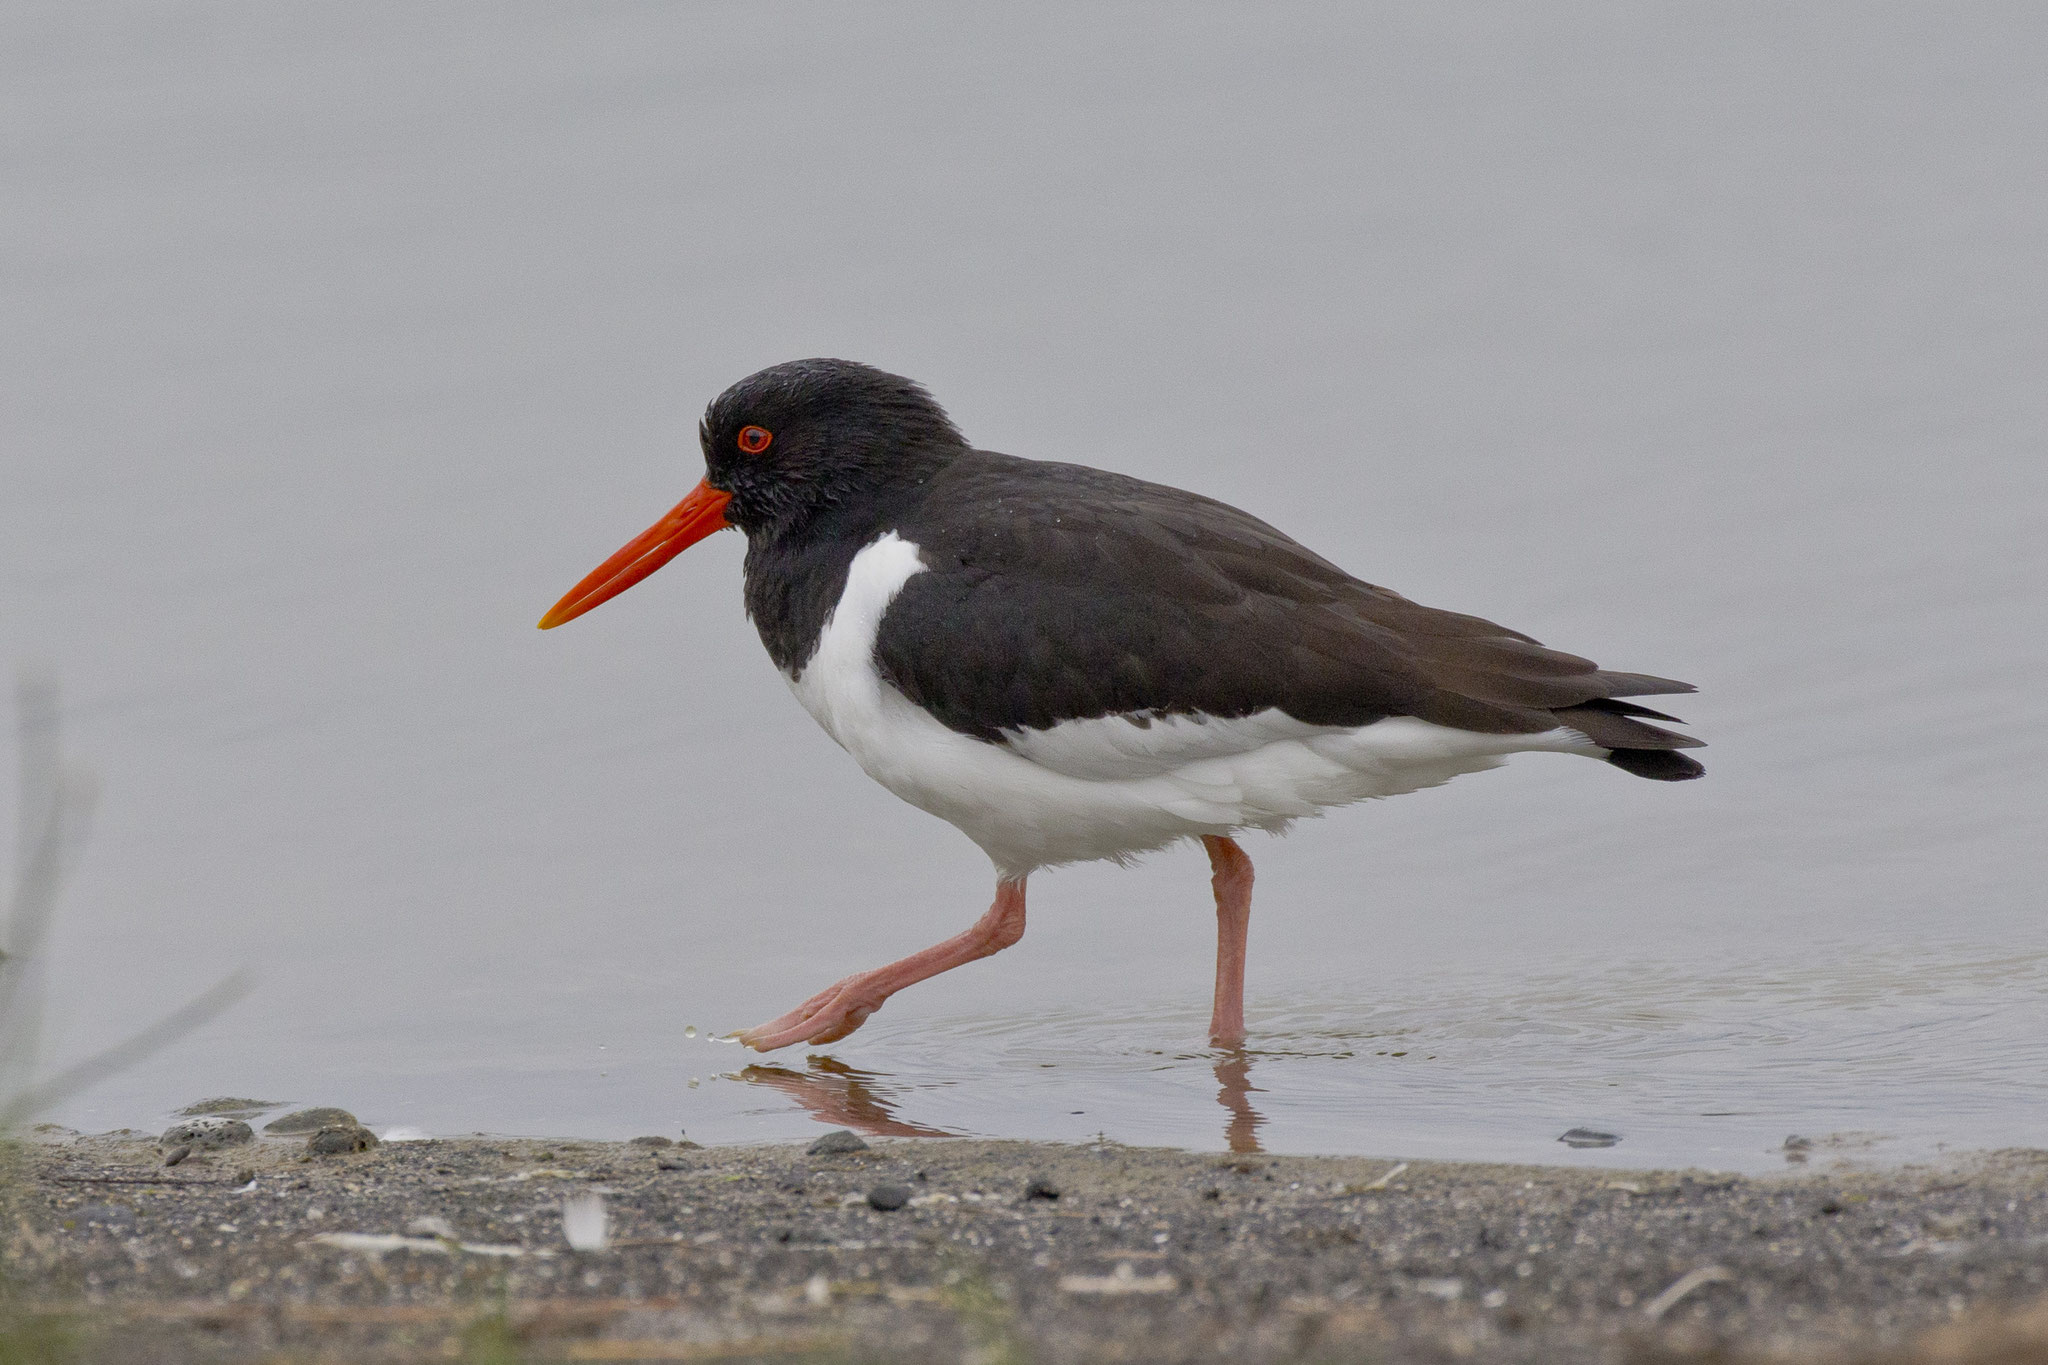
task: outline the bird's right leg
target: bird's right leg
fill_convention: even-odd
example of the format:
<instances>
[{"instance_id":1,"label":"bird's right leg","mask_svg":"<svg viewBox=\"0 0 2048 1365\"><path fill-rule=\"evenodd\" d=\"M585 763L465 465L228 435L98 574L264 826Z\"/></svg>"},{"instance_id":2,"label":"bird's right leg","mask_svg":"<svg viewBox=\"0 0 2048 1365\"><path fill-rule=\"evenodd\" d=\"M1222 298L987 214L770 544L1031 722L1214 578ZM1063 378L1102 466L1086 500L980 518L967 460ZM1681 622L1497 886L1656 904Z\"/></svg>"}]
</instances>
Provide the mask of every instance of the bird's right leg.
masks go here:
<instances>
[{"instance_id":1,"label":"bird's right leg","mask_svg":"<svg viewBox=\"0 0 2048 1365\"><path fill-rule=\"evenodd\" d=\"M1201 840L1212 863L1212 884L1217 910L1218 944L1210 1042L1214 1047L1241 1048L1245 1039L1244 1006L1244 981L1253 874L1250 858L1232 838L1206 835Z\"/></svg>"},{"instance_id":2,"label":"bird's right leg","mask_svg":"<svg viewBox=\"0 0 2048 1365\"><path fill-rule=\"evenodd\" d=\"M778 1018L732 1036L744 1044L763 1052L803 1042L823 1045L851 1034L894 993L945 971L1005 949L1020 940L1025 930L1025 880L999 880L995 900L989 910L969 929L934 946L883 967L846 977Z\"/></svg>"}]
</instances>

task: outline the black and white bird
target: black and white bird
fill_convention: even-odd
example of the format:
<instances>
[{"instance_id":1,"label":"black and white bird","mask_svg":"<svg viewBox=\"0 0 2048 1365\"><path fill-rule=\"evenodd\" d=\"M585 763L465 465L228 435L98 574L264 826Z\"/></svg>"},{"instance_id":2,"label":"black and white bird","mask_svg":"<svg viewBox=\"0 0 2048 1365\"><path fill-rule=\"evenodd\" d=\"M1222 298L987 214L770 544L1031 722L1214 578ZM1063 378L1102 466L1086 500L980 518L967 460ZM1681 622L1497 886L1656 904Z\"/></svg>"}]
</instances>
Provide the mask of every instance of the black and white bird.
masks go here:
<instances>
[{"instance_id":1,"label":"black and white bird","mask_svg":"<svg viewBox=\"0 0 2048 1365\"><path fill-rule=\"evenodd\" d=\"M1198 838L1212 861L1219 934L1211 1043L1235 1047L1244 1040L1243 978L1252 866L1232 836L1248 828L1275 831L1326 808L1428 788L1527 750L1584 755L1654 781L1697 778L1702 765L1679 751L1702 742L1651 723L1675 718L1621 698L1694 691L1686 682L1609 670L1478 618L1429 608L1357 579L1246 512L1193 493L1079 465L975 450L921 385L857 363L816 358L774 366L740 381L712 401L699 429L707 474L675 509L578 584L539 624L551 629L623 591L711 532L733 526L745 533L744 603L768 651L803 706L870 776L903 799L958 826L991 857L998 881L993 907L967 931L892 965L852 975L738 1038L761 1051L846 1037L899 989L1016 943L1025 929L1025 878L1039 867L1132 856Z\"/></svg>"}]
</instances>

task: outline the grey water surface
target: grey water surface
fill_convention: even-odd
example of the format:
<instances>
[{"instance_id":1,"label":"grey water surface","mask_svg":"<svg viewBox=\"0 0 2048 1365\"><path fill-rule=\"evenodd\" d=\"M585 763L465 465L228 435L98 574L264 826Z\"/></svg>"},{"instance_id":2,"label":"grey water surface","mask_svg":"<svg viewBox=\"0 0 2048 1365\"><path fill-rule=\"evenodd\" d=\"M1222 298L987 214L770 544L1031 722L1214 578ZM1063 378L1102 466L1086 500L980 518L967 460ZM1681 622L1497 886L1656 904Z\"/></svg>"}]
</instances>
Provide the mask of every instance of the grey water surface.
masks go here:
<instances>
[{"instance_id":1,"label":"grey water surface","mask_svg":"<svg viewBox=\"0 0 2048 1365\"><path fill-rule=\"evenodd\" d=\"M104 790L54 937L46 1057L52 1068L127 1034L242 964L258 985L233 1011L49 1115L79 1128L141 1127L209 1093L345 1105L381 1129L781 1140L830 1126L1307 1151L1770 1168L1790 1133L1875 1161L2048 1140L2048 701L2047 9L2025 4L812 4L14 0L0 24L0 664L62 677L71 746ZM738 536L712 538L624 598L545 636L539 613L698 478L694 419L718 389L765 363L820 353L863 359L925 380L979 444L1182 484L1251 509L1366 578L1627 668L1697 681L1676 708L1710 743L1705 781L1671 786L1544 755L1257 841L1248 1051L1203 1046L1213 925L1197 853L1040 874L1020 947L906 993L842 1044L757 1059L711 1036L762 1021L837 977L957 932L986 906L991 873L963 836L872 786L792 701L740 612ZM1559 1145L1574 1126L1619 1135L1606 1149Z\"/></svg>"}]
</instances>

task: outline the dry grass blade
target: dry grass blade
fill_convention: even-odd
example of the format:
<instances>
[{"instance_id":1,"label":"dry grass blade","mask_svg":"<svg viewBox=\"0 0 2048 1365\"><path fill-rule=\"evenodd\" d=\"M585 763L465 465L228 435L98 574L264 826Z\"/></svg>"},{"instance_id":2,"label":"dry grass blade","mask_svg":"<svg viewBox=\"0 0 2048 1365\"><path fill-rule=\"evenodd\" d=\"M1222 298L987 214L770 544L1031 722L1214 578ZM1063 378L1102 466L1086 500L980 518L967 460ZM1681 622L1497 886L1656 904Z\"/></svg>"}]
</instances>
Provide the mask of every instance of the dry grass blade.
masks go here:
<instances>
[{"instance_id":1,"label":"dry grass blade","mask_svg":"<svg viewBox=\"0 0 2048 1365\"><path fill-rule=\"evenodd\" d=\"M131 1065L205 1024L247 993L252 980L240 969L149 1027L41 1082L32 1082L42 1015L41 958L69 858L81 842L97 793L91 774L63 763L57 686L46 678L24 674L17 684L20 764L19 861L6 924L7 940L0 948L0 1134L47 1107Z\"/></svg>"}]
</instances>

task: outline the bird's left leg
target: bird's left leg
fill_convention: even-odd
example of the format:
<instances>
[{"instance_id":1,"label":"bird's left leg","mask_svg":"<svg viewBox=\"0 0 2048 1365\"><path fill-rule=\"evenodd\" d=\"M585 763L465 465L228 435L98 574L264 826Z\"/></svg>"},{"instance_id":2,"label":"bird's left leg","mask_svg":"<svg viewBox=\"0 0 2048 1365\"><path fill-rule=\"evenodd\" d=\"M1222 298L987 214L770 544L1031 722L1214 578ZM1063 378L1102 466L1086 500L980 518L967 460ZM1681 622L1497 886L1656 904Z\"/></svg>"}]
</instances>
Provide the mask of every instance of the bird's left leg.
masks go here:
<instances>
[{"instance_id":1,"label":"bird's left leg","mask_svg":"<svg viewBox=\"0 0 2048 1365\"><path fill-rule=\"evenodd\" d=\"M1253 874L1251 860L1234 840L1220 836L1203 836L1201 841L1210 858L1218 927L1218 944L1210 1042L1213 1046L1237 1048L1244 1042L1244 979Z\"/></svg>"},{"instance_id":2,"label":"bird's left leg","mask_svg":"<svg viewBox=\"0 0 2048 1365\"><path fill-rule=\"evenodd\" d=\"M892 964L844 978L785 1014L734 1036L743 1044L763 1052L802 1042L823 1045L851 1034L894 993L943 972L1007 948L1021 939L1025 928L1025 880L999 880L994 904L974 925L962 933Z\"/></svg>"}]
</instances>

